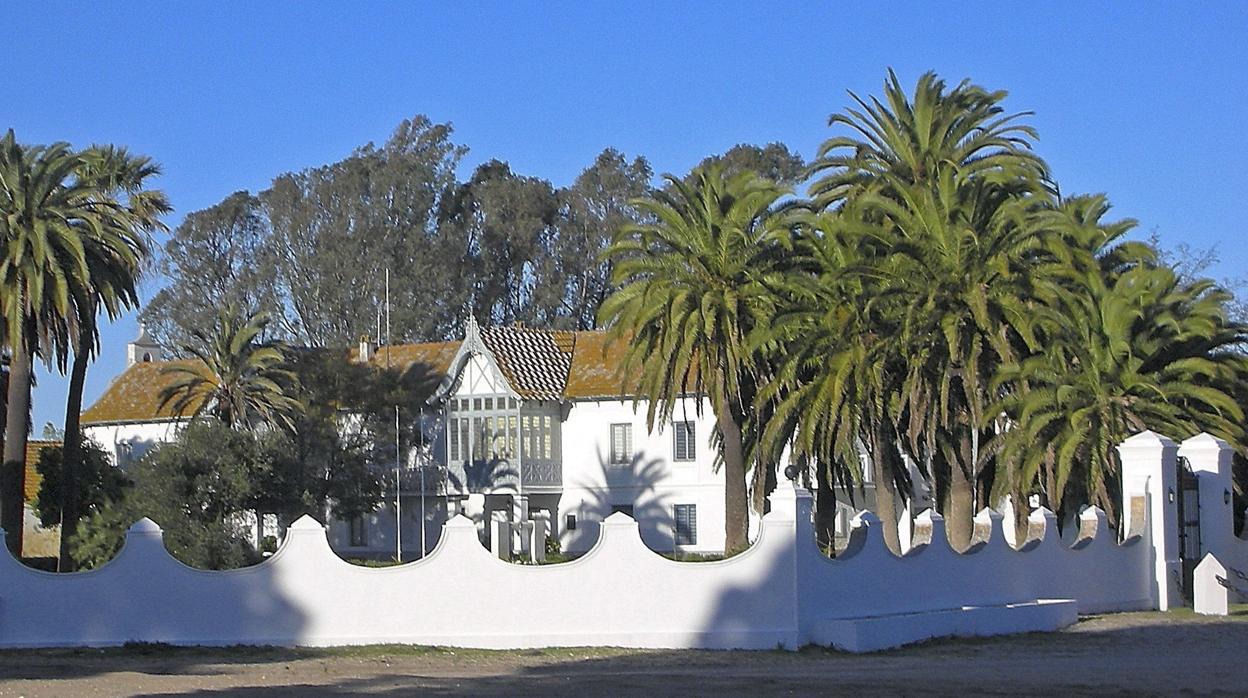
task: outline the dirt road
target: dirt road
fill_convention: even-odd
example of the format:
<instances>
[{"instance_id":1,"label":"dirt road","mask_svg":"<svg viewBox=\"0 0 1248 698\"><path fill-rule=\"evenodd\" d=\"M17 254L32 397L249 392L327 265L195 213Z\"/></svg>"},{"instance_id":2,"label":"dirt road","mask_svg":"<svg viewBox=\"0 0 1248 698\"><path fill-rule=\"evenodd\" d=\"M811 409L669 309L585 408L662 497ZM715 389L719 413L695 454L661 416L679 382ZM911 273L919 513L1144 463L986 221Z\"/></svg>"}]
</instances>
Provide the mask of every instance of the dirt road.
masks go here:
<instances>
[{"instance_id":1,"label":"dirt road","mask_svg":"<svg viewBox=\"0 0 1248 698\"><path fill-rule=\"evenodd\" d=\"M1064 632L1002 638L943 641L886 653L858 656L811 648L798 652L725 652L580 649L498 652L436 648L380 647L323 650L170 648L161 646L103 650L0 651L0 696L242 695L258 696L458 694L491 695L751 695L770 694L1017 695L1122 695L1198 693L1248 694L1248 609L1228 619L1208 619L1186 614L1122 614L1086 619Z\"/></svg>"}]
</instances>

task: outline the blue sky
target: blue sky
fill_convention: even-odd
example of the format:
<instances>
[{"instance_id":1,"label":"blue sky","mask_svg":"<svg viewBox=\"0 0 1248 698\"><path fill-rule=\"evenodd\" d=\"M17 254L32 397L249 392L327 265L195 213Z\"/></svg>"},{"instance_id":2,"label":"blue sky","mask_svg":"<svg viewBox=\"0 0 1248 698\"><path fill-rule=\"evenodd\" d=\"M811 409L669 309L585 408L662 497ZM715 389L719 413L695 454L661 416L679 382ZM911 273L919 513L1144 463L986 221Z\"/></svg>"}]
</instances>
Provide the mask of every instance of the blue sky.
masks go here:
<instances>
[{"instance_id":1,"label":"blue sky","mask_svg":"<svg viewBox=\"0 0 1248 698\"><path fill-rule=\"evenodd\" d=\"M908 85L929 68L954 83L966 76L987 87L1010 90L1009 108L1034 111L1040 148L1065 192L1107 192L1119 216L1137 218L1142 235L1155 229L1167 243L1219 248L1222 260L1214 275L1239 276L1245 264L1240 208L1248 193L1248 128L1248 3L958 3L954 9L926 3L552 3L62 3L34 1L6 4L0 64L0 128L13 127L22 142L120 143L156 158L165 168L160 183L177 207L169 225L239 189L261 190L281 172L332 162L366 141L383 141L398 122L417 113L454 123L457 140L471 148L465 169L491 157L508 160L516 171L566 184L605 146L648 157L658 172L684 172L703 157L742 142L784 141L808 157L829 134L825 119L848 104L847 90L876 94L890 65ZM124 367L124 345L138 330L132 316L105 329L103 355L88 375L88 405ZM35 397L34 431L63 420L65 380L43 372Z\"/></svg>"}]
</instances>

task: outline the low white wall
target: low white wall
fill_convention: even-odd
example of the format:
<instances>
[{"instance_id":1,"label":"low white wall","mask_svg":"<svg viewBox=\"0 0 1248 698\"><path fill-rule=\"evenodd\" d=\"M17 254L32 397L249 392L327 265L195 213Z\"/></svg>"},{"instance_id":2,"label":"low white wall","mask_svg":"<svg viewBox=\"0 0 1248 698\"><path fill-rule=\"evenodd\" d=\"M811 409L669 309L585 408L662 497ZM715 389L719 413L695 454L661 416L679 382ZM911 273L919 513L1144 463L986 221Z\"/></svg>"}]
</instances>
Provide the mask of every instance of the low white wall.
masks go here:
<instances>
[{"instance_id":1,"label":"low white wall","mask_svg":"<svg viewBox=\"0 0 1248 698\"><path fill-rule=\"evenodd\" d=\"M116 560L92 571L60 575L38 572L0 555L0 646L108 645L134 641L204 644L344 645L394 642L493 648L592 645L644 647L795 648L815 639L815 628L831 619L1004 604L1051 598L1075 599L1084 611L1142 607L1148 603L1149 548L1137 540L1120 547L1096 511L1085 515L1085 522L1097 524L1096 534L1070 549L1057 540L1052 515L1037 513L1046 526L1044 538L1015 551L1004 544L999 516L992 516L993 539L972 554L956 555L944 542L940 518L927 515L934 542L897 559L881 543L873 515L859 515L850 553L837 560L822 559L813 543L810 494L780 487L754 547L738 556L721 562L677 563L656 555L642 543L635 521L619 513L602 522L598 544L582 558L569 563L539 567L514 565L494 559L479 543L474 523L460 516L447 523L436 548L426 559L398 567L375 569L349 565L331 551L322 525L306 517L291 526L281 549L265 563L242 570L215 572L187 568L165 553L159 528L146 519L133 526Z\"/></svg>"}]
</instances>

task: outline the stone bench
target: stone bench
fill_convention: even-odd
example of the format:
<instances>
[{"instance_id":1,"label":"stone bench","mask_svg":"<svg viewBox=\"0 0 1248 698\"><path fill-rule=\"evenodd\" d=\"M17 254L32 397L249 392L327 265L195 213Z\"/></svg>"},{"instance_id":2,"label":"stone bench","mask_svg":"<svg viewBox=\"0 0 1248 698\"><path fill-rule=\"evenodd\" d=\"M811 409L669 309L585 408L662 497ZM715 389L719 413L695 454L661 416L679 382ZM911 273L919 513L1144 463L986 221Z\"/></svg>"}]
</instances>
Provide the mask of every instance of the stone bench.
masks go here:
<instances>
[{"instance_id":1,"label":"stone bench","mask_svg":"<svg viewBox=\"0 0 1248 698\"><path fill-rule=\"evenodd\" d=\"M986 636L1057 630L1075 623L1078 617L1076 601L1065 599L1038 599L1008 604L984 606L967 606L949 609L823 620L816 622L812 632L811 642L851 652L872 652L942 637Z\"/></svg>"}]
</instances>

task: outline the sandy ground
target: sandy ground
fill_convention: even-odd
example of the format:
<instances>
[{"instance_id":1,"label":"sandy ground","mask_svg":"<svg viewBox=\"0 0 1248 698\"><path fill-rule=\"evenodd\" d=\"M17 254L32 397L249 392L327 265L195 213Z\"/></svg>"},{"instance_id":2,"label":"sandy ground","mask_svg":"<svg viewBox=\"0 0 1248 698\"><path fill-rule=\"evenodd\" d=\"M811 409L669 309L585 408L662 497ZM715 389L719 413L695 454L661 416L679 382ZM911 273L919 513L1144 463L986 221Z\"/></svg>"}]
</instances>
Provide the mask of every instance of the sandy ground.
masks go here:
<instances>
[{"instance_id":1,"label":"sandy ground","mask_svg":"<svg viewBox=\"0 0 1248 698\"><path fill-rule=\"evenodd\" d=\"M1119 614L1088 618L1062 632L998 638L941 641L874 655L850 655L813 647L795 652L644 651L611 649L559 649L501 652L389 646L324 650L171 648L160 646L99 650L0 651L0 696L242 695L257 696L460 694L491 695L770 695L774 694L1035 695L1248 694L1248 609L1241 608L1229 619L1201 618L1188 612Z\"/></svg>"}]
</instances>

